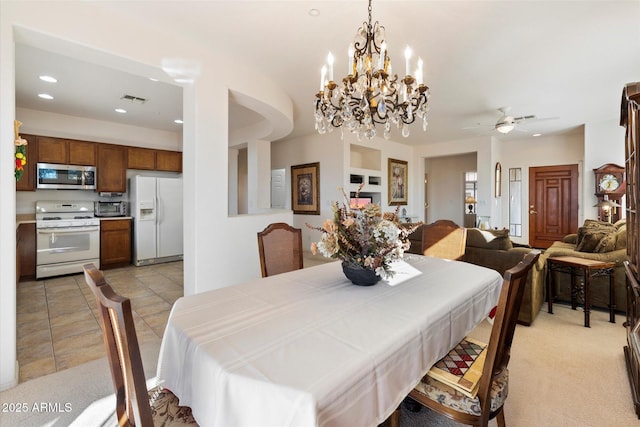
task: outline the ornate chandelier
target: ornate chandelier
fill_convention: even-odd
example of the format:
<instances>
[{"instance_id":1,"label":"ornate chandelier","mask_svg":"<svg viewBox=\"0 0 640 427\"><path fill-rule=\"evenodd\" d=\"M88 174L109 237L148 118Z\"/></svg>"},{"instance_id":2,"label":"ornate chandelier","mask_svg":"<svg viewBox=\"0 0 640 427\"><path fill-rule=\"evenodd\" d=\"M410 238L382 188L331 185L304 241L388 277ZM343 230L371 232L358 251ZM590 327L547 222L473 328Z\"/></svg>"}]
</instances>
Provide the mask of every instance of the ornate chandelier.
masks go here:
<instances>
[{"instance_id":1,"label":"ornate chandelier","mask_svg":"<svg viewBox=\"0 0 640 427\"><path fill-rule=\"evenodd\" d=\"M369 0L368 13L368 20L358 29L355 40L349 49L349 74L343 78L340 86L333 80L333 56L329 52L326 65L322 67L320 89L316 95L315 122L316 130L321 134L333 131L333 127L346 129L357 134L359 140L365 138L371 140L376 134L376 124L384 125L383 137L389 139L392 125L396 126L404 137L408 137L410 133L409 124L420 118L425 132L428 124L428 104L430 93L428 86L423 84L423 62L419 57L414 77L411 73L411 50L408 46L405 50L405 77L401 79L392 73L392 67L387 51L385 29L377 21L372 25L372 8Z\"/></svg>"}]
</instances>

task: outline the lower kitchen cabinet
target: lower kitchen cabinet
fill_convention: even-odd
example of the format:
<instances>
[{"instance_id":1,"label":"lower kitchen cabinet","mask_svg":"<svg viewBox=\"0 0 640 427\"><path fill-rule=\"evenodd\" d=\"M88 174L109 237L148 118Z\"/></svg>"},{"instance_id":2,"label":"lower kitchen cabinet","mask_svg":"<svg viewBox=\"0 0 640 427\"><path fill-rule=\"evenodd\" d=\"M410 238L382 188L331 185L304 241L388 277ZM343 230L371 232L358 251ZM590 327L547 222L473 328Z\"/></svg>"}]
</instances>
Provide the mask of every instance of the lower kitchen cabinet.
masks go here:
<instances>
[{"instance_id":1,"label":"lower kitchen cabinet","mask_svg":"<svg viewBox=\"0 0 640 427\"><path fill-rule=\"evenodd\" d=\"M111 219L109 220L101 220L100 247L101 247L100 256L100 268L105 269L125 266L131 264L131 219Z\"/></svg>"},{"instance_id":2,"label":"lower kitchen cabinet","mask_svg":"<svg viewBox=\"0 0 640 427\"><path fill-rule=\"evenodd\" d=\"M16 271L17 281L26 280L34 280L36 273L36 236L35 223L24 223L19 225L17 232L17 245L16 256L17 260Z\"/></svg>"}]
</instances>

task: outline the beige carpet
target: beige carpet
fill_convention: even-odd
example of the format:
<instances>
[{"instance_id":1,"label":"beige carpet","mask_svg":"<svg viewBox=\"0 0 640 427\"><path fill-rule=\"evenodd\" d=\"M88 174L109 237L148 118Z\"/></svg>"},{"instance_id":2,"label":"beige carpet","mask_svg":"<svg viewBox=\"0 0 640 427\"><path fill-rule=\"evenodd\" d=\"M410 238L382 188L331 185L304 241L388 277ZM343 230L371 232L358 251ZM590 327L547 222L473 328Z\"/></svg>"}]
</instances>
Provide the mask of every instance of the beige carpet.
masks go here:
<instances>
[{"instance_id":1,"label":"beige carpet","mask_svg":"<svg viewBox=\"0 0 640 427\"><path fill-rule=\"evenodd\" d=\"M583 316L581 310L573 311L564 306L555 305L555 315L549 315L544 309L531 327L517 327L510 367L510 391L505 408L506 422L509 427L555 426L560 427L615 427L640 426L640 422L634 414L622 350L626 341L625 330L621 325L624 319L619 315L617 324L608 323L608 314L601 312L592 312L591 328L582 327ZM85 427L115 425L115 419L113 415L114 401L111 381L106 360L103 359L23 383L13 389L0 393L1 410L11 403L25 403L27 413L13 413L0 411L0 426L80 426ZM458 425L424 409L417 413L410 413L403 408L400 425L405 427ZM144 345L142 351L147 377L153 380L159 347L155 345ZM489 326L485 321L472 335L482 338L488 336ZM38 412L35 408L45 408Z\"/></svg>"}]
</instances>

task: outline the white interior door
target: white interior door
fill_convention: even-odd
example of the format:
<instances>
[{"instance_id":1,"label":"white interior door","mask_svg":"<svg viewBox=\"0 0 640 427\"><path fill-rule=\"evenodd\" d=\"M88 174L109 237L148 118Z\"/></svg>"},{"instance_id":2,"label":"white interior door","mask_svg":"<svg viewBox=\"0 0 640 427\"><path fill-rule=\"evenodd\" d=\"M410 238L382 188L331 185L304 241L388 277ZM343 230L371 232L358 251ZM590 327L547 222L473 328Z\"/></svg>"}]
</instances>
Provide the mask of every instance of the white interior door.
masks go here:
<instances>
[{"instance_id":1,"label":"white interior door","mask_svg":"<svg viewBox=\"0 0 640 427\"><path fill-rule=\"evenodd\" d=\"M285 209L286 200L285 170L286 169L276 169L271 171L271 208Z\"/></svg>"}]
</instances>

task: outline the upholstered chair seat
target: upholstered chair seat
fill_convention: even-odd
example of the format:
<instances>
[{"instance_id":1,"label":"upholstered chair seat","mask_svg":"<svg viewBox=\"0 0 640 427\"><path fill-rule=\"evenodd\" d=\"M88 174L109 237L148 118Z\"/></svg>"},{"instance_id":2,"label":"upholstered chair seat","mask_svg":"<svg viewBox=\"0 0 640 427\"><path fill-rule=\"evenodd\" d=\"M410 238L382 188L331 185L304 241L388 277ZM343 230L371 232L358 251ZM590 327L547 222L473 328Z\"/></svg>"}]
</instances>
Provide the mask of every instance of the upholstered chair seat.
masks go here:
<instances>
[{"instance_id":1,"label":"upholstered chair seat","mask_svg":"<svg viewBox=\"0 0 640 427\"><path fill-rule=\"evenodd\" d=\"M193 419L191 408L184 406L180 406L178 398L169 390L158 386L148 391L154 427L165 427L198 426L194 418Z\"/></svg>"},{"instance_id":2,"label":"upholstered chair seat","mask_svg":"<svg viewBox=\"0 0 640 427\"><path fill-rule=\"evenodd\" d=\"M454 410L476 416L481 416L480 400L477 396L473 398L467 396L452 387L441 382L426 374L414 390L427 398L437 402ZM497 376L493 380L490 392L491 405L490 409L493 413L503 406L508 394L508 369Z\"/></svg>"}]
</instances>

